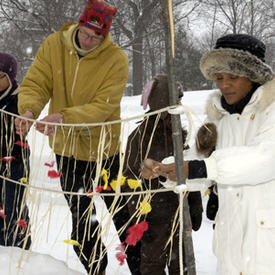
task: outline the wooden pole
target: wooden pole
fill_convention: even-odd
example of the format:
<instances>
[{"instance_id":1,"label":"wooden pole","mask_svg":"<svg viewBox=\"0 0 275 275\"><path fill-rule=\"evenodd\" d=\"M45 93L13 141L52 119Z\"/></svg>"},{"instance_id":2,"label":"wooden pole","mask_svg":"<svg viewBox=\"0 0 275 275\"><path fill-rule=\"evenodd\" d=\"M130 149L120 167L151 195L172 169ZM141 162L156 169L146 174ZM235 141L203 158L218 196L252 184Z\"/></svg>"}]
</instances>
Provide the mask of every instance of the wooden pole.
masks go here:
<instances>
[{"instance_id":1,"label":"wooden pole","mask_svg":"<svg viewBox=\"0 0 275 275\"><path fill-rule=\"evenodd\" d=\"M174 34L174 26L172 8L172 0L162 0L161 3L162 6L163 22L165 33L166 56L167 76L168 74L169 87L170 105L177 105L179 100L178 91L176 87L175 74L175 66L174 61L175 57ZM183 199L183 203L178 205L183 205L182 209L179 210L182 211L182 221L184 230L183 231L184 255L184 263L180 263L181 265L181 274L195 275L196 273L194 254L193 248L192 233L192 228L187 197L188 196L178 196ZM185 184L185 176L183 166L183 149L182 128L181 124L180 115L171 115L172 127L173 143L174 153L176 168L176 172L177 180L178 184ZM180 251L182 251L182 247L179 247Z\"/></svg>"}]
</instances>

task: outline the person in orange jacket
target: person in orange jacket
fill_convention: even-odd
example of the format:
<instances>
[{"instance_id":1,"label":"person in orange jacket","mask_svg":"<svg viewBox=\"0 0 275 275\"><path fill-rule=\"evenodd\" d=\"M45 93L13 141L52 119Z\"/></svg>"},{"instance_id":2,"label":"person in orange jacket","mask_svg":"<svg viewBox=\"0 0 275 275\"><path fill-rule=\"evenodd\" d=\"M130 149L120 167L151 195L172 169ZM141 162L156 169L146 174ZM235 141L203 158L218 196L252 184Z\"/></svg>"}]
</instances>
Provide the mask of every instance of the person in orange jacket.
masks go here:
<instances>
[{"instance_id":1,"label":"person in orange jacket","mask_svg":"<svg viewBox=\"0 0 275 275\"><path fill-rule=\"evenodd\" d=\"M83 10L78 23L68 23L63 26L60 31L50 34L41 45L32 64L27 73L20 88L18 105L21 118L15 119L17 133L23 136L28 132L31 123L26 121L27 118L37 119L45 105L50 101L48 115L40 120L46 122L72 124L85 124L109 122L120 119L120 104L128 78L128 58L122 49L113 42L110 30L113 18L118 9L104 1L90 0ZM60 179L62 190L68 192L87 192L95 187L96 172L105 169L109 177L109 182L117 178L119 167L119 161L120 135L121 127L120 123L105 126L89 127L58 127L37 122L35 126L37 131L49 136L49 142L56 155L58 169L62 174ZM64 194L71 211L73 227L72 232L72 239L77 241L81 246L73 246L88 274L104 274L107 263L107 254L98 229L98 221L94 219L87 223L90 215L95 215L95 206L91 212L91 198L84 196L73 196ZM114 215L114 222L118 231L128 218L127 209L123 209ZM113 201L113 197L103 197L109 209ZM104 131L104 147L101 138ZM101 178L98 184L102 184ZM102 163L98 160L102 158Z\"/></svg>"}]
</instances>

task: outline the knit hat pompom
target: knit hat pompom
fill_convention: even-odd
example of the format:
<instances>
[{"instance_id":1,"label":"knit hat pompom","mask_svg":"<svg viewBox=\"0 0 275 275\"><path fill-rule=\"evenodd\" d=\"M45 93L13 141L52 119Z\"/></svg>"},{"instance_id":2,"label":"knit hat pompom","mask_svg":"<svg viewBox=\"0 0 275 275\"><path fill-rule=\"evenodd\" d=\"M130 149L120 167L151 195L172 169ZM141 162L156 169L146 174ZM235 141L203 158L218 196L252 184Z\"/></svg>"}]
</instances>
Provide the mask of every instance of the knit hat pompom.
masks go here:
<instances>
[{"instance_id":1,"label":"knit hat pompom","mask_svg":"<svg viewBox=\"0 0 275 275\"><path fill-rule=\"evenodd\" d=\"M109 4L104 1L96 0L89 0L87 5L84 9L79 20L79 25L92 29L105 37L109 32L113 18L115 15L117 11L117 7L109 5Z\"/></svg>"},{"instance_id":2,"label":"knit hat pompom","mask_svg":"<svg viewBox=\"0 0 275 275\"><path fill-rule=\"evenodd\" d=\"M7 74L11 82L12 83L16 82L17 70L17 62L15 58L11 55L7 53L4 53L0 52L0 72L3 72Z\"/></svg>"},{"instance_id":3,"label":"knit hat pompom","mask_svg":"<svg viewBox=\"0 0 275 275\"><path fill-rule=\"evenodd\" d=\"M274 78L274 73L271 67L265 63L265 52L266 48L263 42L252 36L244 34L229 34L218 39L214 49L205 53L202 57L200 63L200 68L206 79L216 80L216 73L229 73L240 76L249 78L251 81L262 84Z\"/></svg>"}]
</instances>

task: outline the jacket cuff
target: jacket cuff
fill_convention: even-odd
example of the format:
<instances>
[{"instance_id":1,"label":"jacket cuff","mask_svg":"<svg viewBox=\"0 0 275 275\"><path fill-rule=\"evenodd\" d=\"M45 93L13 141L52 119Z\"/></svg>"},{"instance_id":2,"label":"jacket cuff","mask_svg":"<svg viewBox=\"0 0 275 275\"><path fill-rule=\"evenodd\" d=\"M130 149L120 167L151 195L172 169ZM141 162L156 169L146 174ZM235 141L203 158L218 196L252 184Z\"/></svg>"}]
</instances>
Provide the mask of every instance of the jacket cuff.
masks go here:
<instances>
[{"instance_id":1,"label":"jacket cuff","mask_svg":"<svg viewBox=\"0 0 275 275\"><path fill-rule=\"evenodd\" d=\"M217 170L217 166L215 158L212 155L211 157L204 159L204 160L206 167L207 174L207 178L214 181L217 181L218 175Z\"/></svg>"},{"instance_id":2,"label":"jacket cuff","mask_svg":"<svg viewBox=\"0 0 275 275\"><path fill-rule=\"evenodd\" d=\"M189 172L188 179L206 178L207 178L207 171L205 163L203 160L192 160L188 162Z\"/></svg>"}]
</instances>

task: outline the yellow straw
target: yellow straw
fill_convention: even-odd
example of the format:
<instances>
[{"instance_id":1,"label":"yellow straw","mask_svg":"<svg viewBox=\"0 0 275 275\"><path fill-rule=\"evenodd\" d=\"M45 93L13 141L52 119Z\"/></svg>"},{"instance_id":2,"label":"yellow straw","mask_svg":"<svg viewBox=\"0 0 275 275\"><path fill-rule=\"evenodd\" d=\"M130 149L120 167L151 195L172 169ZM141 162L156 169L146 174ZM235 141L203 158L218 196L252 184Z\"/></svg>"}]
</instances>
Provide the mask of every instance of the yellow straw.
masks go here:
<instances>
[{"instance_id":1,"label":"yellow straw","mask_svg":"<svg viewBox=\"0 0 275 275\"><path fill-rule=\"evenodd\" d=\"M169 15L170 25L171 41L171 45L172 57L175 58L175 51L174 34L174 28L173 13L172 4L172 0L169 0L168 5Z\"/></svg>"}]
</instances>

